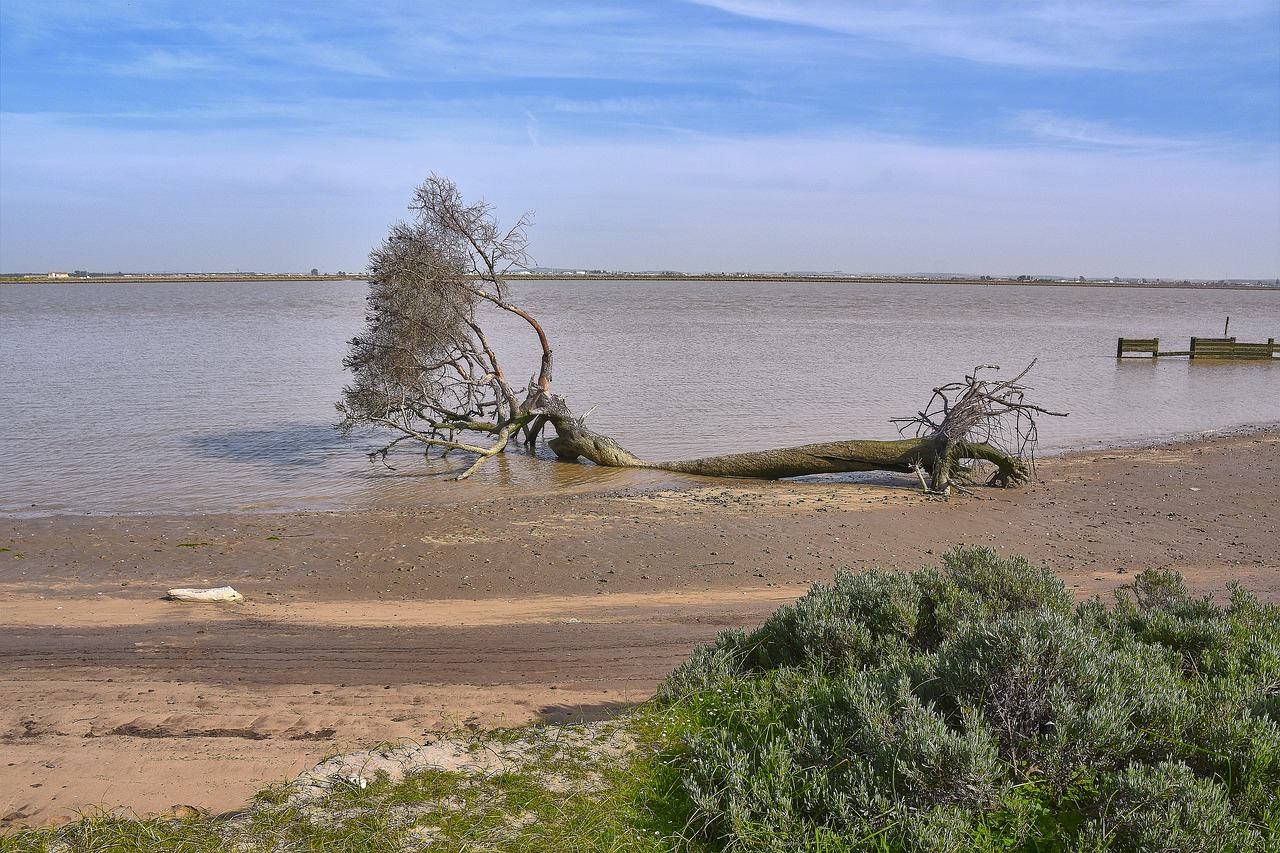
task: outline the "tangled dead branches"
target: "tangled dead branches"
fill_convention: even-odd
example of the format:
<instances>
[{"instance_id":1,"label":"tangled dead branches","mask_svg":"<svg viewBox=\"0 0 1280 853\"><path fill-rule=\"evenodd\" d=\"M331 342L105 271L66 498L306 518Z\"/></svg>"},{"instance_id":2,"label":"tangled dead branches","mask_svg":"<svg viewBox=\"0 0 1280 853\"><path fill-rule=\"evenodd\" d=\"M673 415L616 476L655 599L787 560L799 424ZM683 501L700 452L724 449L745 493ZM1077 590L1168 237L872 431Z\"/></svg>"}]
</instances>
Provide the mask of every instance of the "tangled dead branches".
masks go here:
<instances>
[{"instance_id":1,"label":"tangled dead branches","mask_svg":"<svg viewBox=\"0 0 1280 853\"><path fill-rule=\"evenodd\" d=\"M979 378L980 371L1001 369L996 365L979 365L961 381L935 388L927 407L912 417L891 419L899 425L900 435L913 430L916 437L931 439L951 447L982 444L990 445L1033 467L1035 447L1038 441L1037 416L1066 417L1067 413L1050 411L1026 400L1026 392L1033 390L1020 382L1035 365L1033 361L1016 376L1006 381ZM993 481L1002 475L998 471Z\"/></svg>"}]
</instances>

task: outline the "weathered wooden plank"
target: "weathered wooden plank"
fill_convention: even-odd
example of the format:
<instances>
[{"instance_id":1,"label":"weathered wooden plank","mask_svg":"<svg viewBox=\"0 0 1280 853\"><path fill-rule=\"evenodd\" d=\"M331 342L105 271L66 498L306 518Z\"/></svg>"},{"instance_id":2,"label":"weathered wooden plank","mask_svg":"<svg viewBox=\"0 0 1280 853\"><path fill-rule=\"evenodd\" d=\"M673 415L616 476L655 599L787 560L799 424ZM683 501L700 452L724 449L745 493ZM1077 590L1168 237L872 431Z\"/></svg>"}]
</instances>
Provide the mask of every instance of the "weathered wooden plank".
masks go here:
<instances>
[{"instance_id":1,"label":"weathered wooden plank","mask_svg":"<svg viewBox=\"0 0 1280 853\"><path fill-rule=\"evenodd\" d=\"M1209 338L1191 337L1190 358L1231 358L1236 338Z\"/></svg>"},{"instance_id":2,"label":"weathered wooden plank","mask_svg":"<svg viewBox=\"0 0 1280 853\"><path fill-rule=\"evenodd\" d=\"M1277 348L1273 344L1267 343L1237 343L1234 347L1232 355L1236 358L1243 359L1268 359L1273 358Z\"/></svg>"},{"instance_id":3,"label":"weathered wooden plank","mask_svg":"<svg viewBox=\"0 0 1280 853\"><path fill-rule=\"evenodd\" d=\"M1159 338L1147 339L1118 338L1116 358L1121 358L1127 355L1152 357L1185 356L1194 359L1232 359L1255 360L1271 359L1280 356L1280 346L1273 337L1262 343L1239 342L1234 338L1210 338L1192 337L1189 351L1159 351Z\"/></svg>"},{"instance_id":4,"label":"weathered wooden plank","mask_svg":"<svg viewBox=\"0 0 1280 853\"><path fill-rule=\"evenodd\" d=\"M1145 339L1131 339L1119 338L1117 348L1117 358L1122 358L1128 353L1144 355L1151 357L1157 357L1159 346L1159 338Z\"/></svg>"}]
</instances>

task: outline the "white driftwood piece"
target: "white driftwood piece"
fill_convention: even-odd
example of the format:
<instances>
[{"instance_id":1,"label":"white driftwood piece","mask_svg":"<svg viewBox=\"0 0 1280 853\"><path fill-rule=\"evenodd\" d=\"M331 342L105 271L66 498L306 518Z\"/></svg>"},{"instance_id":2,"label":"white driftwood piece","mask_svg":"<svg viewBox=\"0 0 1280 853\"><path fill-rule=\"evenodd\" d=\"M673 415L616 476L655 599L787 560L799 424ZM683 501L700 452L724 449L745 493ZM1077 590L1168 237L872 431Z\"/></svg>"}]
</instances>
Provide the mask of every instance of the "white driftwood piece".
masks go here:
<instances>
[{"instance_id":1,"label":"white driftwood piece","mask_svg":"<svg viewBox=\"0 0 1280 853\"><path fill-rule=\"evenodd\" d=\"M170 589L167 596L169 600L189 602L231 602L244 600L244 596L229 586L207 589L183 588Z\"/></svg>"}]
</instances>

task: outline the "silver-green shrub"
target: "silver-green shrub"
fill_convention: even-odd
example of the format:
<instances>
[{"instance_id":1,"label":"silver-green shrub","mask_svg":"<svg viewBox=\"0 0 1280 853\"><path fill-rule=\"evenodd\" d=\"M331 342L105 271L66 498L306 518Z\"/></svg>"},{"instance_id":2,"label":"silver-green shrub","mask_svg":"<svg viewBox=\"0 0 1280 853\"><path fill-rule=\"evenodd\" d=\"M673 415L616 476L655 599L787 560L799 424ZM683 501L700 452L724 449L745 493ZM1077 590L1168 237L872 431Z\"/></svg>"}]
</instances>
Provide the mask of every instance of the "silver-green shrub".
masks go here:
<instances>
[{"instance_id":1,"label":"silver-green shrub","mask_svg":"<svg viewBox=\"0 0 1280 853\"><path fill-rule=\"evenodd\" d=\"M1074 607L1061 581L1044 568L981 547L951 550L936 569L839 573L749 633L727 631L671 675L657 699L684 728L679 745L664 756L689 800L688 840L722 850L988 850L1245 851L1277 849L1280 827L1280 610L1234 587L1228 608L1188 595L1180 575L1163 571L1143 572L1109 609L1096 599Z\"/></svg>"},{"instance_id":2,"label":"silver-green shrub","mask_svg":"<svg viewBox=\"0 0 1280 853\"><path fill-rule=\"evenodd\" d=\"M1262 849L1260 832L1233 812L1226 788L1216 780L1199 777L1185 764L1178 762L1162 762L1155 765L1132 765L1121 772L1103 777L1096 815L1083 829L1077 843L1081 851L1131 850L1153 853L1229 853Z\"/></svg>"}]
</instances>

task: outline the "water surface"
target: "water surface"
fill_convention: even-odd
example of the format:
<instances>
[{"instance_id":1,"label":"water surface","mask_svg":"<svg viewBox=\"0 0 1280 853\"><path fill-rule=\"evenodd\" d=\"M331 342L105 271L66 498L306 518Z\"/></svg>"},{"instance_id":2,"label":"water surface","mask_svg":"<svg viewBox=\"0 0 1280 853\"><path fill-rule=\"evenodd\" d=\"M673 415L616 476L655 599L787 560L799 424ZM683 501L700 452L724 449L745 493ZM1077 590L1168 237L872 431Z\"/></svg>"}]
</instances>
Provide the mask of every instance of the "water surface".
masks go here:
<instances>
[{"instance_id":1,"label":"water surface","mask_svg":"<svg viewBox=\"0 0 1280 853\"><path fill-rule=\"evenodd\" d=\"M1035 359L1034 400L1071 416L1042 423L1042 450L1117 444L1280 420L1280 364L1113 358L1116 337L1160 337L1166 348L1183 349L1191 335L1218 336L1228 315L1232 335L1252 342L1280 336L1280 290L1263 291L798 282L566 282L516 282L512 298L533 310L546 327L556 353L555 387L594 425L645 458L679 458L851 437L894 438L890 417L915 414L937 385L959 379L977 364L998 364L1009 377ZM380 444L375 434L342 438L331 427L344 378L341 363L347 341L363 324L365 284L357 282L204 282L194 283L0 285L0 451L4 459L0 514L20 514L324 508L479 500L499 486L520 490L593 488L666 475L605 471L512 453L463 485L447 482L450 465L424 464L416 453L393 455L394 470L369 464L364 454ZM491 334L510 377L537 373L537 345L520 322L498 321Z\"/></svg>"}]
</instances>

